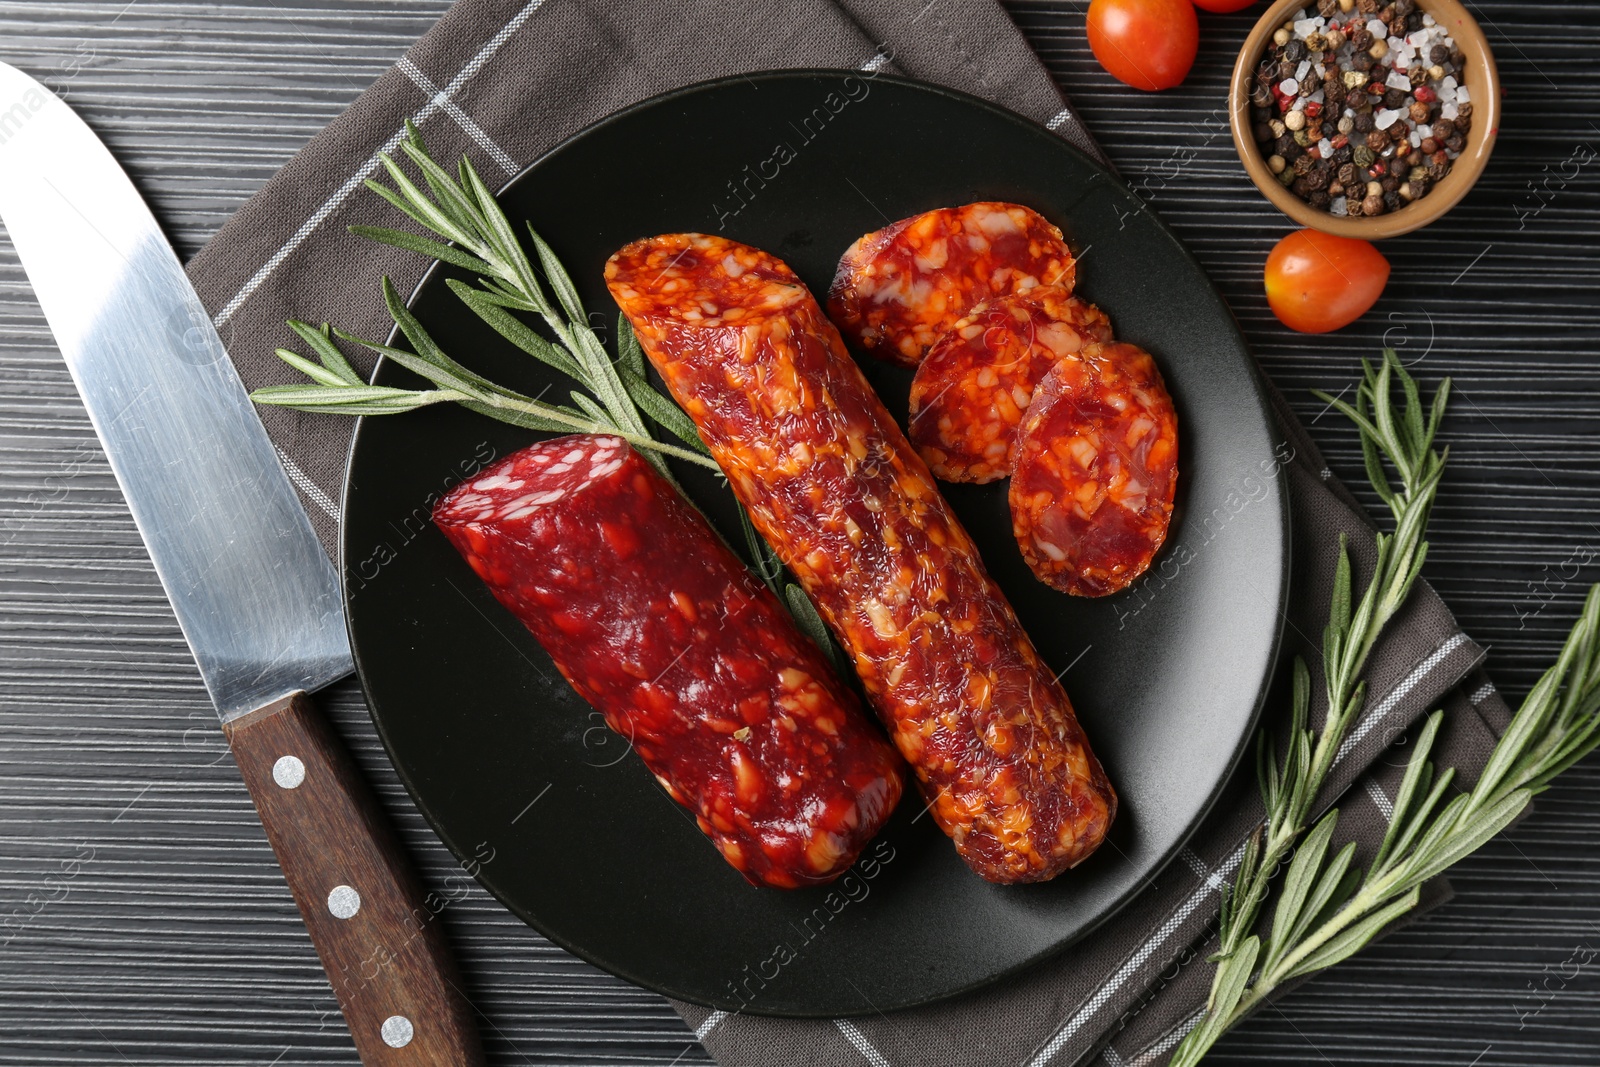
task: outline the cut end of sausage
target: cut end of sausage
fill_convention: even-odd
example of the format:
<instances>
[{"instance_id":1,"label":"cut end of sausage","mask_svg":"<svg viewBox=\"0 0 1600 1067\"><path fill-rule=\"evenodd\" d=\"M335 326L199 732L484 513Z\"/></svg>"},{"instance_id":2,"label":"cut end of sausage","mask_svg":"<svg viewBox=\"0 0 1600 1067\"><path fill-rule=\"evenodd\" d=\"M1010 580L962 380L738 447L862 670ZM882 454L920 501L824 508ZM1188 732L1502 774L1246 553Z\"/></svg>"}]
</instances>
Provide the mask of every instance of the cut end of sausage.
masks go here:
<instances>
[{"instance_id":1,"label":"cut end of sausage","mask_svg":"<svg viewBox=\"0 0 1600 1067\"><path fill-rule=\"evenodd\" d=\"M829 291L828 311L843 333L877 357L912 368L919 364L930 347L976 305L985 300L1049 285L1071 290L1075 282L1075 260L1059 229L1028 207L1003 202L981 202L925 212L859 238L844 253Z\"/></svg>"},{"instance_id":2,"label":"cut end of sausage","mask_svg":"<svg viewBox=\"0 0 1600 1067\"><path fill-rule=\"evenodd\" d=\"M1061 358L1078 354L1086 344L1111 341L1111 324L1105 313L1059 286L1045 286L1020 294L994 298L977 305L934 345L918 368L910 390L909 437L936 476L947 481L985 483L1010 476L1014 463L1016 434L1038 383Z\"/></svg>"},{"instance_id":3,"label":"cut end of sausage","mask_svg":"<svg viewBox=\"0 0 1600 1067\"><path fill-rule=\"evenodd\" d=\"M633 453L629 445L621 438L609 435L570 435L541 442L520 451L458 485L435 505L433 520L443 528L524 519L543 508L556 505L593 484L616 474Z\"/></svg>"},{"instance_id":4,"label":"cut end of sausage","mask_svg":"<svg viewBox=\"0 0 1600 1067\"><path fill-rule=\"evenodd\" d=\"M810 300L809 291L784 261L764 251L720 236L692 233L662 235L633 242L612 255L605 266L606 285L621 309L632 319L668 323L691 328L734 326L779 312Z\"/></svg>"},{"instance_id":5,"label":"cut end of sausage","mask_svg":"<svg viewBox=\"0 0 1600 1067\"><path fill-rule=\"evenodd\" d=\"M1080 355L1060 360L1041 381L1019 429L1014 470L1009 495L1015 538L1033 573L1047 585L1073 595L1096 597L1118 592L1144 573L1166 539L1176 490L1178 441L1176 412L1152 356L1135 345L1117 342L1087 345Z\"/></svg>"}]
</instances>

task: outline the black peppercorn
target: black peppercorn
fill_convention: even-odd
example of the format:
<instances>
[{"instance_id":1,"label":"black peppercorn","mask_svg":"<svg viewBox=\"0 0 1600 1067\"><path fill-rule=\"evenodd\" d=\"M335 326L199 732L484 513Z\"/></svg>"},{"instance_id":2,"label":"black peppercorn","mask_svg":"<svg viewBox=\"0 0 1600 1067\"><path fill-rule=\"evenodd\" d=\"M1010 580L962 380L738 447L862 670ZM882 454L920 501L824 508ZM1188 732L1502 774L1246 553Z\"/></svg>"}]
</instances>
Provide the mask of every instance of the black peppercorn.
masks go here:
<instances>
[{"instance_id":1,"label":"black peppercorn","mask_svg":"<svg viewBox=\"0 0 1600 1067\"><path fill-rule=\"evenodd\" d=\"M1314 190L1326 190L1332 182L1332 169L1324 162L1320 162L1305 176Z\"/></svg>"},{"instance_id":2,"label":"black peppercorn","mask_svg":"<svg viewBox=\"0 0 1600 1067\"><path fill-rule=\"evenodd\" d=\"M1295 179L1290 188L1298 196L1302 199L1306 199L1312 191L1310 184L1307 178L1302 176Z\"/></svg>"},{"instance_id":3,"label":"black peppercorn","mask_svg":"<svg viewBox=\"0 0 1600 1067\"><path fill-rule=\"evenodd\" d=\"M1388 26L1389 36L1394 37L1404 37L1407 32L1406 19L1402 16L1397 15L1388 20Z\"/></svg>"},{"instance_id":4,"label":"black peppercorn","mask_svg":"<svg viewBox=\"0 0 1600 1067\"><path fill-rule=\"evenodd\" d=\"M1386 209L1390 211L1397 210L1402 206L1403 202L1397 190L1384 192L1383 199Z\"/></svg>"},{"instance_id":5,"label":"black peppercorn","mask_svg":"<svg viewBox=\"0 0 1600 1067\"><path fill-rule=\"evenodd\" d=\"M1295 160L1293 166L1296 174L1302 177L1310 173L1316 161L1308 154L1303 154Z\"/></svg>"},{"instance_id":6,"label":"black peppercorn","mask_svg":"<svg viewBox=\"0 0 1600 1067\"><path fill-rule=\"evenodd\" d=\"M1410 166L1402 159L1396 156L1387 163L1387 170L1390 175L1399 176L1408 173Z\"/></svg>"},{"instance_id":7,"label":"black peppercorn","mask_svg":"<svg viewBox=\"0 0 1600 1067\"><path fill-rule=\"evenodd\" d=\"M1325 107L1337 114L1344 107L1347 93L1343 81L1336 77L1324 80Z\"/></svg>"},{"instance_id":8,"label":"black peppercorn","mask_svg":"<svg viewBox=\"0 0 1600 1067\"><path fill-rule=\"evenodd\" d=\"M1449 162L1437 163L1429 164L1428 173L1430 180L1436 183L1448 175L1450 168Z\"/></svg>"},{"instance_id":9,"label":"black peppercorn","mask_svg":"<svg viewBox=\"0 0 1600 1067\"><path fill-rule=\"evenodd\" d=\"M1268 122L1274 117L1274 112L1272 108L1266 106L1256 105L1251 107L1251 117L1254 122Z\"/></svg>"},{"instance_id":10,"label":"black peppercorn","mask_svg":"<svg viewBox=\"0 0 1600 1067\"><path fill-rule=\"evenodd\" d=\"M1366 73L1372 71L1377 62L1369 52L1363 51L1353 56L1351 60L1351 64L1352 68L1358 71Z\"/></svg>"},{"instance_id":11,"label":"black peppercorn","mask_svg":"<svg viewBox=\"0 0 1600 1067\"><path fill-rule=\"evenodd\" d=\"M1415 32L1421 29L1424 25L1424 21L1422 13L1414 11L1405 18L1405 26L1409 32Z\"/></svg>"},{"instance_id":12,"label":"black peppercorn","mask_svg":"<svg viewBox=\"0 0 1600 1067\"><path fill-rule=\"evenodd\" d=\"M1389 88L1385 93L1383 99L1384 106L1392 111L1401 108L1404 104L1408 94L1397 88Z\"/></svg>"},{"instance_id":13,"label":"black peppercorn","mask_svg":"<svg viewBox=\"0 0 1600 1067\"><path fill-rule=\"evenodd\" d=\"M1332 155L1332 162L1342 165L1352 161L1354 148L1348 144L1335 149Z\"/></svg>"},{"instance_id":14,"label":"black peppercorn","mask_svg":"<svg viewBox=\"0 0 1600 1067\"><path fill-rule=\"evenodd\" d=\"M1385 177L1381 180L1380 185L1385 194L1396 192L1401 184L1400 178L1391 175Z\"/></svg>"},{"instance_id":15,"label":"black peppercorn","mask_svg":"<svg viewBox=\"0 0 1600 1067\"><path fill-rule=\"evenodd\" d=\"M1308 96L1322 88L1323 83L1321 78L1314 70L1309 72L1305 78L1300 81L1299 95L1304 96Z\"/></svg>"},{"instance_id":16,"label":"black peppercorn","mask_svg":"<svg viewBox=\"0 0 1600 1067\"><path fill-rule=\"evenodd\" d=\"M1307 57L1307 49L1304 41L1298 38L1292 38L1284 48L1284 59L1291 63L1297 64Z\"/></svg>"},{"instance_id":17,"label":"black peppercorn","mask_svg":"<svg viewBox=\"0 0 1600 1067\"><path fill-rule=\"evenodd\" d=\"M1470 120L1473 113L1473 105L1469 102L1458 104L1458 120Z\"/></svg>"},{"instance_id":18,"label":"black peppercorn","mask_svg":"<svg viewBox=\"0 0 1600 1067\"><path fill-rule=\"evenodd\" d=\"M1445 149L1451 153L1460 154L1465 148L1465 138L1458 133L1445 140L1444 145Z\"/></svg>"},{"instance_id":19,"label":"black peppercorn","mask_svg":"<svg viewBox=\"0 0 1600 1067\"><path fill-rule=\"evenodd\" d=\"M1388 135L1384 130L1374 129L1366 135L1365 142L1366 146L1375 153L1380 152L1388 145Z\"/></svg>"},{"instance_id":20,"label":"black peppercorn","mask_svg":"<svg viewBox=\"0 0 1600 1067\"><path fill-rule=\"evenodd\" d=\"M1312 191L1307 198L1309 204L1319 210L1327 210L1331 203L1332 198L1326 190L1317 189Z\"/></svg>"},{"instance_id":21,"label":"black peppercorn","mask_svg":"<svg viewBox=\"0 0 1600 1067\"><path fill-rule=\"evenodd\" d=\"M1383 214L1387 208L1381 195L1368 195L1362 202L1362 215L1375 216Z\"/></svg>"},{"instance_id":22,"label":"black peppercorn","mask_svg":"<svg viewBox=\"0 0 1600 1067\"><path fill-rule=\"evenodd\" d=\"M1364 135L1373 131L1375 121L1373 116L1369 110L1364 112L1358 112L1354 117L1354 128L1357 133Z\"/></svg>"},{"instance_id":23,"label":"black peppercorn","mask_svg":"<svg viewBox=\"0 0 1600 1067\"><path fill-rule=\"evenodd\" d=\"M1403 17L1408 16L1414 12L1416 8L1414 0L1394 0L1393 6L1394 14Z\"/></svg>"},{"instance_id":24,"label":"black peppercorn","mask_svg":"<svg viewBox=\"0 0 1600 1067\"><path fill-rule=\"evenodd\" d=\"M1348 188L1354 187L1359 179L1359 170L1353 163L1345 163L1339 167L1337 178L1340 184Z\"/></svg>"},{"instance_id":25,"label":"black peppercorn","mask_svg":"<svg viewBox=\"0 0 1600 1067\"><path fill-rule=\"evenodd\" d=\"M1321 16L1325 18L1331 18L1338 12L1339 6L1338 0L1319 0L1318 5L1318 11Z\"/></svg>"},{"instance_id":26,"label":"black peppercorn","mask_svg":"<svg viewBox=\"0 0 1600 1067\"><path fill-rule=\"evenodd\" d=\"M1425 196L1431 188L1431 180L1426 176L1420 176L1422 177L1412 178L1409 183L1411 190L1413 199L1419 199Z\"/></svg>"},{"instance_id":27,"label":"black peppercorn","mask_svg":"<svg viewBox=\"0 0 1600 1067\"><path fill-rule=\"evenodd\" d=\"M1434 44L1429 51L1428 58L1431 63L1436 65L1443 64L1449 57L1449 49L1442 44Z\"/></svg>"},{"instance_id":28,"label":"black peppercorn","mask_svg":"<svg viewBox=\"0 0 1600 1067\"><path fill-rule=\"evenodd\" d=\"M1267 142L1274 139L1274 135L1271 127L1265 122L1256 122L1253 127L1253 131L1254 139L1259 143Z\"/></svg>"},{"instance_id":29,"label":"black peppercorn","mask_svg":"<svg viewBox=\"0 0 1600 1067\"><path fill-rule=\"evenodd\" d=\"M1377 0L1356 0L1357 10L1364 14L1375 14L1379 6Z\"/></svg>"},{"instance_id":30,"label":"black peppercorn","mask_svg":"<svg viewBox=\"0 0 1600 1067\"><path fill-rule=\"evenodd\" d=\"M1446 141L1456 133L1454 121L1448 118L1441 118L1433 124L1432 135L1434 139L1441 142Z\"/></svg>"},{"instance_id":31,"label":"black peppercorn","mask_svg":"<svg viewBox=\"0 0 1600 1067\"><path fill-rule=\"evenodd\" d=\"M1373 45L1373 36L1363 23L1350 31L1349 42L1357 53L1365 53Z\"/></svg>"},{"instance_id":32,"label":"black peppercorn","mask_svg":"<svg viewBox=\"0 0 1600 1067\"><path fill-rule=\"evenodd\" d=\"M1273 145L1274 154L1281 156L1287 160L1292 160L1303 151L1297 144L1291 134L1285 133L1277 138Z\"/></svg>"},{"instance_id":33,"label":"black peppercorn","mask_svg":"<svg viewBox=\"0 0 1600 1067\"><path fill-rule=\"evenodd\" d=\"M1470 131L1471 123L1470 118L1458 114L1457 118L1453 120L1457 134L1464 135Z\"/></svg>"}]
</instances>

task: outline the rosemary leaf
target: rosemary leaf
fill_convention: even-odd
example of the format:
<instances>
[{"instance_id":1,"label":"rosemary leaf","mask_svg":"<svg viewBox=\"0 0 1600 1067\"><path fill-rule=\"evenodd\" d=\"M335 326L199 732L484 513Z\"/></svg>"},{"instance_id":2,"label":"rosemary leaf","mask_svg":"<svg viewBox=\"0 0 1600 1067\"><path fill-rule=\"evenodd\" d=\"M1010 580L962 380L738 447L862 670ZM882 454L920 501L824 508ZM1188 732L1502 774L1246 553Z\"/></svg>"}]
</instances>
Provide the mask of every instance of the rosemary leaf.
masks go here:
<instances>
[{"instance_id":1,"label":"rosemary leaf","mask_svg":"<svg viewBox=\"0 0 1600 1067\"><path fill-rule=\"evenodd\" d=\"M663 397L642 377L635 377L630 369L621 374L622 383L628 395L644 414L695 450L710 456L709 450L700 437L693 421L677 406Z\"/></svg>"},{"instance_id":2,"label":"rosemary leaf","mask_svg":"<svg viewBox=\"0 0 1600 1067\"><path fill-rule=\"evenodd\" d=\"M505 301L456 279L448 279L447 284L456 295L486 323L504 338L527 354L578 381L583 381L584 374L577 364L564 350L546 340L525 323L505 310Z\"/></svg>"},{"instance_id":3,"label":"rosemary leaf","mask_svg":"<svg viewBox=\"0 0 1600 1067\"><path fill-rule=\"evenodd\" d=\"M348 230L353 234L381 243L419 254L429 258L441 260L474 272L486 273L490 267L481 258L452 246L404 231L381 227L362 225L351 225Z\"/></svg>"},{"instance_id":4,"label":"rosemary leaf","mask_svg":"<svg viewBox=\"0 0 1600 1067\"><path fill-rule=\"evenodd\" d=\"M329 324L324 323L319 327L297 320L291 320L286 324L308 344L326 369L351 386L363 387L367 384L348 362L333 340Z\"/></svg>"},{"instance_id":5,"label":"rosemary leaf","mask_svg":"<svg viewBox=\"0 0 1600 1067\"><path fill-rule=\"evenodd\" d=\"M629 373L641 380L646 380L646 356L631 325L625 314L618 312L616 330L619 368L625 375Z\"/></svg>"},{"instance_id":6,"label":"rosemary leaf","mask_svg":"<svg viewBox=\"0 0 1600 1067\"><path fill-rule=\"evenodd\" d=\"M1299 961L1293 970L1284 975L1283 981L1310 974L1341 962L1364 947L1392 923L1415 908L1420 898L1420 888L1414 887L1402 896L1332 938L1316 952Z\"/></svg>"}]
</instances>

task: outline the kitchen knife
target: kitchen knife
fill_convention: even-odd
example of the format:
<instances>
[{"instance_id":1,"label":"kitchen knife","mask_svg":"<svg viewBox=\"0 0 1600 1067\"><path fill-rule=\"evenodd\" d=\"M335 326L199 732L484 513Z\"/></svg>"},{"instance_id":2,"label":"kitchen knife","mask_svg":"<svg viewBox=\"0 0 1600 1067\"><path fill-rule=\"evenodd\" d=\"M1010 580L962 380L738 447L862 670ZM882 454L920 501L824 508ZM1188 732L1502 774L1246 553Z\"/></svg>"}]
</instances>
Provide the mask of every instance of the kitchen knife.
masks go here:
<instances>
[{"instance_id":1,"label":"kitchen knife","mask_svg":"<svg viewBox=\"0 0 1600 1067\"><path fill-rule=\"evenodd\" d=\"M147 205L106 147L70 108L36 80L0 62L0 212L173 606L275 853L322 961L364 1064L453 1067L483 1062L471 1009L461 995L441 929L424 902L410 865L353 764L306 695L353 671L337 578L215 329Z\"/></svg>"}]
</instances>

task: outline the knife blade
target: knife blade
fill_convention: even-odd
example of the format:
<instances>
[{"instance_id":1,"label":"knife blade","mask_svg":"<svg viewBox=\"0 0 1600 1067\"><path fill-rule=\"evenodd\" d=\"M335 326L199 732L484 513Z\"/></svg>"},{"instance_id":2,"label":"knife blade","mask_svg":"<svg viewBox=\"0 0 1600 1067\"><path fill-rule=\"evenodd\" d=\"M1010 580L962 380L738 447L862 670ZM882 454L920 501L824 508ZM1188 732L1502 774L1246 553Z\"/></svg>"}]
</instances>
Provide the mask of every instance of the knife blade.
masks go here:
<instances>
[{"instance_id":1,"label":"knife blade","mask_svg":"<svg viewBox=\"0 0 1600 1067\"><path fill-rule=\"evenodd\" d=\"M353 671L338 580L217 332L149 208L110 151L71 108L30 76L0 62L0 213L140 531L365 1064L469 1065L483 1062L476 1030L439 927L395 838L353 763L306 695Z\"/></svg>"}]
</instances>

